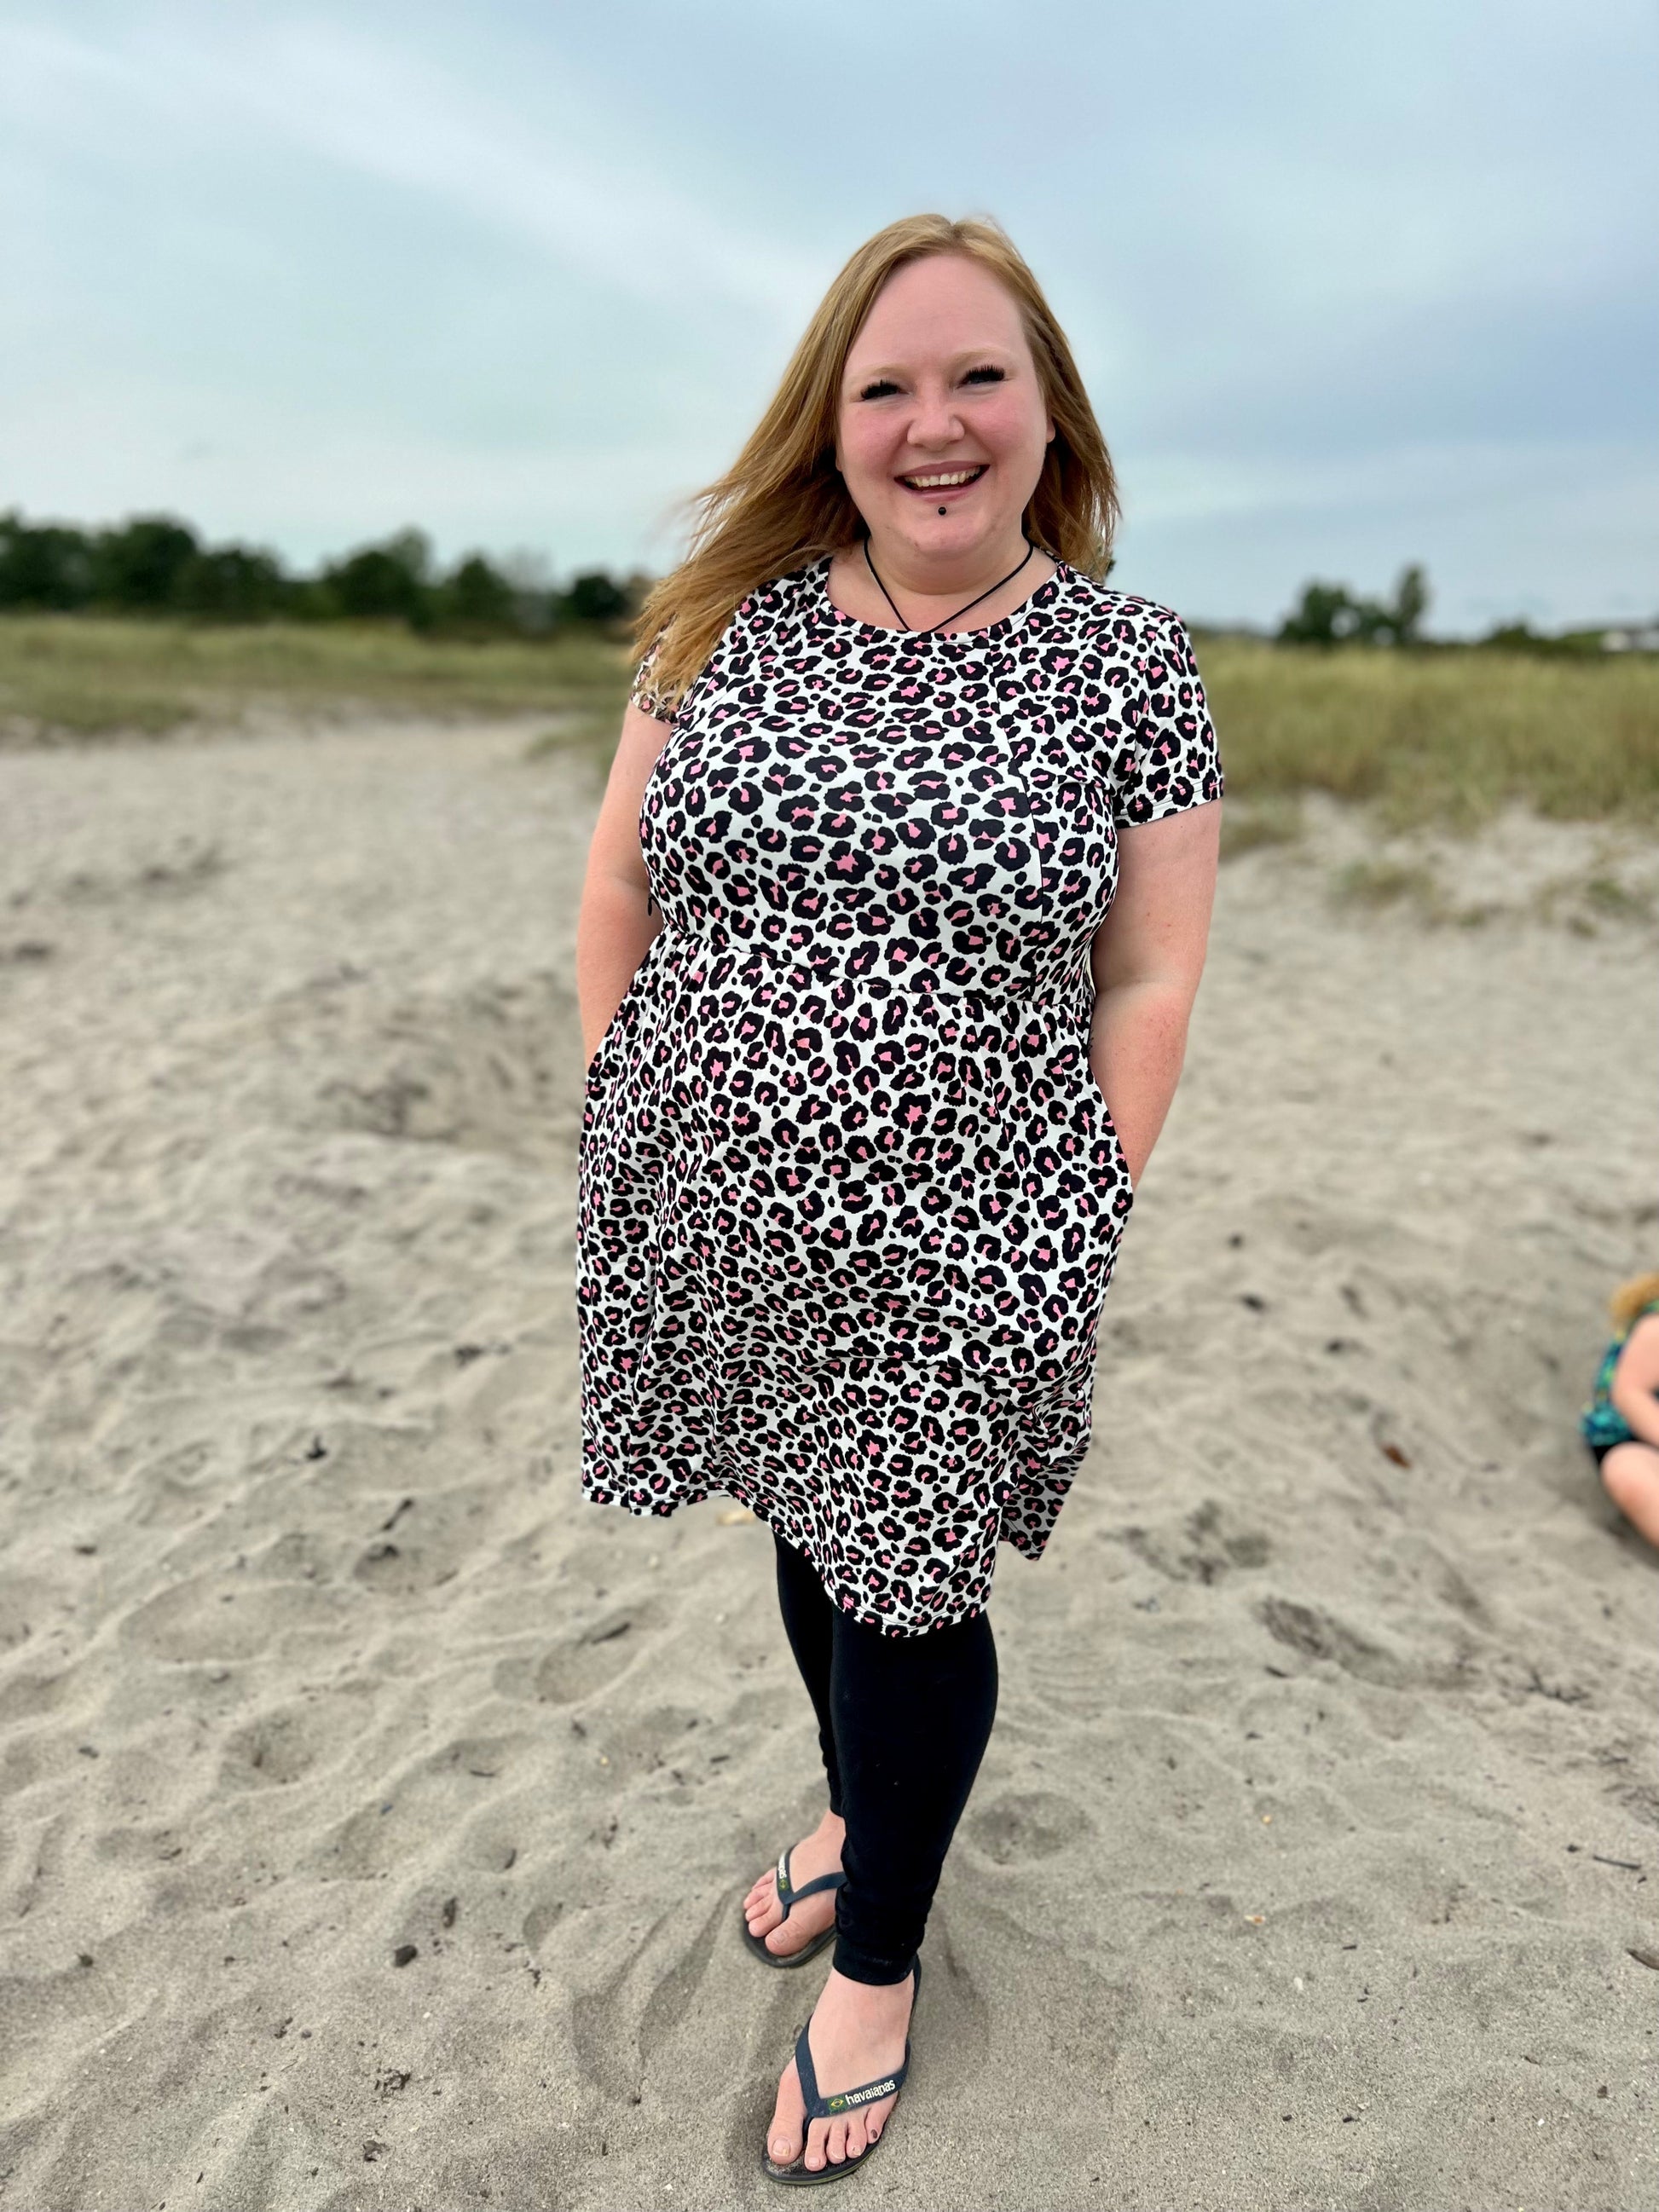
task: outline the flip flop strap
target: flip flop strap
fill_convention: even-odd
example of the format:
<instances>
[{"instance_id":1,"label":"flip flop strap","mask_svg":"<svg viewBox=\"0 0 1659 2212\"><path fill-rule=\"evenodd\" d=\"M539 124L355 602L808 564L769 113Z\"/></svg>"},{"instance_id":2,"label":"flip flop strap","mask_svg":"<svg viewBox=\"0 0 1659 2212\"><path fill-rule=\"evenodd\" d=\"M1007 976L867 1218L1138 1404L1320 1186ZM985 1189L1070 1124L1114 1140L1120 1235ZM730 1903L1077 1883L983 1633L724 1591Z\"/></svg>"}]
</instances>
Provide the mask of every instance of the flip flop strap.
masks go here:
<instances>
[{"instance_id":1,"label":"flip flop strap","mask_svg":"<svg viewBox=\"0 0 1659 2212\"><path fill-rule=\"evenodd\" d=\"M797 1889L792 1886L789 1870L792 1850L787 1848L779 1859L776 1871L777 1894L783 1908L783 1917L787 1919L794 1904L811 1895L844 1886L847 1877L842 1871L828 1874L808 1881Z\"/></svg>"},{"instance_id":2,"label":"flip flop strap","mask_svg":"<svg viewBox=\"0 0 1659 2212\"><path fill-rule=\"evenodd\" d=\"M833 2118L896 2093L907 2078L911 2061L911 2040L907 2037L903 2062L893 2074L826 2100L820 2094L810 2046L810 2019L798 2038L795 2051L798 2080L802 2091L808 2121ZM913 2002L919 1995L922 1969L919 1955L913 1963Z\"/></svg>"},{"instance_id":3,"label":"flip flop strap","mask_svg":"<svg viewBox=\"0 0 1659 2212\"><path fill-rule=\"evenodd\" d=\"M828 2119L854 2112L897 2092L905 2081L910 2066L910 2042L908 2037L903 2063L894 2072L858 2087L825 2098L820 2093L810 2050L810 2022L802 2030L797 2042L795 2054L798 2078L803 2094L807 2120Z\"/></svg>"}]
</instances>

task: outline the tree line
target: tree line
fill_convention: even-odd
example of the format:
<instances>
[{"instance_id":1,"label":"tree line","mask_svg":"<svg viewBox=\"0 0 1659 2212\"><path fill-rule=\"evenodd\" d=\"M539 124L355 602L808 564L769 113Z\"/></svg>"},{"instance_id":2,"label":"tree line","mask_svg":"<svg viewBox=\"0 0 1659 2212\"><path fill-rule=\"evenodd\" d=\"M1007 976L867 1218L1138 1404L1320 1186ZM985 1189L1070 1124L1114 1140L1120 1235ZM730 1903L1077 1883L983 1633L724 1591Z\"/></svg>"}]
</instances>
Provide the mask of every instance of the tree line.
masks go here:
<instances>
[{"instance_id":1,"label":"tree line","mask_svg":"<svg viewBox=\"0 0 1659 2212\"><path fill-rule=\"evenodd\" d=\"M139 515L103 530L27 521L14 509L0 515L0 611L106 612L180 616L215 622L368 620L400 622L418 633L484 636L547 636L571 626L619 629L635 611L651 580L637 574L618 579L602 568L584 571L562 587L548 583L526 562L502 564L475 551L442 572L426 534L411 527L325 562L313 575L295 575L270 550L240 544L209 544L187 524L171 515ZM1330 649L1350 646L1427 648L1423 626L1431 599L1425 568L1414 562L1403 568L1389 598L1365 598L1342 584L1311 580L1273 635L1281 646ZM1522 621L1498 625L1476 643L1503 650L1583 655L1603 650L1604 632L1596 629L1549 636Z\"/></svg>"},{"instance_id":2,"label":"tree line","mask_svg":"<svg viewBox=\"0 0 1659 2212\"><path fill-rule=\"evenodd\" d=\"M1346 586L1315 581L1305 586L1299 605L1282 621L1275 641L1282 644L1325 646L1362 644L1402 647L1419 644L1430 598L1426 574L1419 564L1410 564L1401 573L1391 600L1372 599L1354 596Z\"/></svg>"},{"instance_id":3,"label":"tree line","mask_svg":"<svg viewBox=\"0 0 1659 2212\"><path fill-rule=\"evenodd\" d=\"M401 622L416 632L487 635L545 635L573 624L599 627L619 623L632 614L647 580L589 569L562 586L546 583L525 565L499 564L475 551L443 572L423 532L410 528L323 563L313 575L295 575L270 550L239 544L208 544L187 523L168 515L139 515L103 530L54 523L30 523L15 510L0 515L0 611L173 615L222 622L366 620Z\"/></svg>"},{"instance_id":4,"label":"tree line","mask_svg":"<svg viewBox=\"0 0 1659 2212\"><path fill-rule=\"evenodd\" d=\"M1283 646L1329 648L1354 645L1425 649L1436 642L1425 637L1423 626L1431 597L1425 568L1413 562L1401 570L1389 599L1370 599L1356 594L1346 585L1315 580L1304 586L1299 603L1280 623L1273 641ZM1522 618L1499 624L1472 642L1486 648L1571 657L1600 653L1607 648L1608 633L1599 628L1551 635L1536 631Z\"/></svg>"}]
</instances>

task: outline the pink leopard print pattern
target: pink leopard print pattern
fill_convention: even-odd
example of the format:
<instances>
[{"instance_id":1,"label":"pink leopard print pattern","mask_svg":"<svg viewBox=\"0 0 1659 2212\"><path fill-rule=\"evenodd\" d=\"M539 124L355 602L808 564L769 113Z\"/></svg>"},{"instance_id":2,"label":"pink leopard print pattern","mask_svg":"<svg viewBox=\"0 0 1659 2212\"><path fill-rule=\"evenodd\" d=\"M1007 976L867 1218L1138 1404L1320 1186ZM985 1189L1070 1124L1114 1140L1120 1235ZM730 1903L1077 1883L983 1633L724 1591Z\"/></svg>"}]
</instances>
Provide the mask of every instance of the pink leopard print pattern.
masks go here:
<instances>
[{"instance_id":1,"label":"pink leopard print pattern","mask_svg":"<svg viewBox=\"0 0 1659 2212\"><path fill-rule=\"evenodd\" d=\"M977 633L921 637L860 623L833 608L822 561L747 599L677 714L644 792L639 832L660 926L589 1066L580 1144L576 1270L584 1492L594 1502L661 1516L718 1491L743 1502L806 1555L840 1606L891 1634L915 1634L975 1613L987 1602L999 1540L1039 1556L1090 1440L1098 1319L1133 1195L1115 1127L1089 1062L1091 943L1116 886L1119 830L1218 799L1224 787L1212 728L1186 632L1170 611L1060 568L1012 617ZM647 663L634 696L658 714Z\"/></svg>"}]
</instances>

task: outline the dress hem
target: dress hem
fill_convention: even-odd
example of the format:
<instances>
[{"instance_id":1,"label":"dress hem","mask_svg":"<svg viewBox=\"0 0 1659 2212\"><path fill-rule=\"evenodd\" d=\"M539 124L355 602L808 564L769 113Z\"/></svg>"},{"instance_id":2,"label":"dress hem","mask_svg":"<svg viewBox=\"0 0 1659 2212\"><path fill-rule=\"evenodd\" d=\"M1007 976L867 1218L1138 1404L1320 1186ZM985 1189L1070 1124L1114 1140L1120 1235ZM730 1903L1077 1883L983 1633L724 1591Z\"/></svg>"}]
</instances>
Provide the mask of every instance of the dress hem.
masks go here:
<instances>
[{"instance_id":1,"label":"dress hem","mask_svg":"<svg viewBox=\"0 0 1659 2212\"><path fill-rule=\"evenodd\" d=\"M890 1638L915 1638L962 1623L988 1611L991 1592L988 1584L982 1596L917 1626L896 1623L891 1616L847 1601L847 1593L827 1575L823 1563L774 1520L763 1497L720 1485L712 1485L703 1489L680 1491L671 1502L635 1504L622 1497L597 1498L584 1486L583 1502L596 1507L623 1511L637 1519L670 1518L683 1508L708 1502L715 1497L727 1497L747 1508L770 1533L801 1553L819 1578L830 1601L858 1625L869 1626ZM999 1529L998 1546L1006 1545L1034 1564L1047 1547L1048 1533L1036 1541L1023 1532L1012 1532L1005 1525Z\"/></svg>"}]
</instances>

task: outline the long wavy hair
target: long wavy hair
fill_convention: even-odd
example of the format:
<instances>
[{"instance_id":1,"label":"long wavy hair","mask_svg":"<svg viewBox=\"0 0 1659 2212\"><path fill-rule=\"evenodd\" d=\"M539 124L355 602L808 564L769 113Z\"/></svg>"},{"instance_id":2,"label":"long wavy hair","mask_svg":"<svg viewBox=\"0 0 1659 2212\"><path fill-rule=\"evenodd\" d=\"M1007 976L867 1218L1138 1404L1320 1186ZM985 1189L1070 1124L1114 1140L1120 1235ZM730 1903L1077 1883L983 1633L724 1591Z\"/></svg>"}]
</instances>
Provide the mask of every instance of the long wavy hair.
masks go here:
<instances>
[{"instance_id":1,"label":"long wavy hair","mask_svg":"<svg viewBox=\"0 0 1659 2212\"><path fill-rule=\"evenodd\" d=\"M1083 573L1103 577L1109 565L1120 506L1112 463L1069 346L1030 269L1000 227L988 219L952 220L932 214L908 217L885 227L856 250L833 282L795 349L775 395L732 467L688 502L694 524L687 556L647 596L638 618L636 644L641 655L653 651L650 686L666 704L677 703L703 669L738 605L762 584L855 542L862 522L834 462L841 385L849 349L884 284L898 268L918 259L952 253L981 264L1000 280L1020 307L1046 406L1056 428L1024 518L1026 533L1043 551Z\"/></svg>"},{"instance_id":2,"label":"long wavy hair","mask_svg":"<svg viewBox=\"0 0 1659 2212\"><path fill-rule=\"evenodd\" d=\"M1659 1301L1659 1272L1639 1275L1621 1285L1609 1299L1609 1312L1616 1328L1629 1328L1647 1307Z\"/></svg>"}]
</instances>

